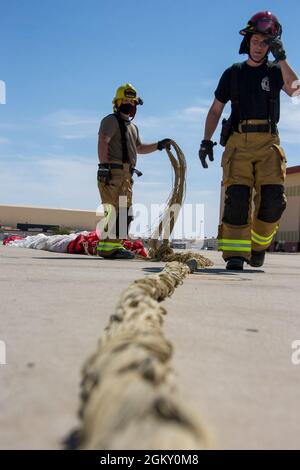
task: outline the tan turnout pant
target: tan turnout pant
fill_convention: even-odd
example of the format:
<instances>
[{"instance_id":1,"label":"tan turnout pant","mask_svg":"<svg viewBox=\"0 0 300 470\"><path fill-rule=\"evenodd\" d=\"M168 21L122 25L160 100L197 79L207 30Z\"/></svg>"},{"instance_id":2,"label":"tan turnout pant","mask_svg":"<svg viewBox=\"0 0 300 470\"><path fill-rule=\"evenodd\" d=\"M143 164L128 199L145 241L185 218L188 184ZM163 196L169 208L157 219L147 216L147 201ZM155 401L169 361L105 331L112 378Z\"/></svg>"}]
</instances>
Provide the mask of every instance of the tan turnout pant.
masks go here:
<instances>
[{"instance_id":1,"label":"tan turnout pant","mask_svg":"<svg viewBox=\"0 0 300 470\"><path fill-rule=\"evenodd\" d=\"M279 137L270 133L235 133L229 138L222 157L223 179L223 184L225 192L225 198L222 219L218 234L218 249L222 251L224 260L237 256L249 259L251 255L251 250L258 251L267 250L278 228L281 216L286 206L286 198L284 192L284 184L286 172L286 160L284 152L280 145ZM248 124L264 123L265 121L251 120ZM252 208L252 199L254 203L254 212Z\"/></svg>"},{"instance_id":2,"label":"tan turnout pant","mask_svg":"<svg viewBox=\"0 0 300 470\"><path fill-rule=\"evenodd\" d=\"M122 169L111 169L112 177L108 185L104 182L98 182L98 187L102 203L104 207L104 230L101 236L101 241L98 245L98 250L101 255L106 251L108 255L114 250L121 247L121 240L128 237L128 229L132 218L128 213L132 205L132 193L133 179L131 173L129 164L123 164L124 168Z\"/></svg>"}]
</instances>

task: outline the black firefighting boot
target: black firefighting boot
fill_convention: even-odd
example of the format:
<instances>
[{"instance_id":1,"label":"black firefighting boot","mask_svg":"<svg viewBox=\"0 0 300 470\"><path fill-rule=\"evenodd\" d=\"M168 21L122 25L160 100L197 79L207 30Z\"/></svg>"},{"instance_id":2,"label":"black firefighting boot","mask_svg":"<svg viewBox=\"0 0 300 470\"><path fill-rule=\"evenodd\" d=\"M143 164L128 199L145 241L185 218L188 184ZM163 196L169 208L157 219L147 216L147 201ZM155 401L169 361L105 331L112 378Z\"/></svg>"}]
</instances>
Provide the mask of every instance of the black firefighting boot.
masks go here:
<instances>
[{"instance_id":1,"label":"black firefighting boot","mask_svg":"<svg viewBox=\"0 0 300 470\"><path fill-rule=\"evenodd\" d=\"M264 250L260 251L256 251L252 250L251 252L251 256L249 264L253 267L259 267L263 266L265 258L265 252Z\"/></svg>"},{"instance_id":2,"label":"black firefighting boot","mask_svg":"<svg viewBox=\"0 0 300 470\"><path fill-rule=\"evenodd\" d=\"M248 262L247 261L245 258L241 257L233 257L225 259L227 263L226 265L226 269L229 270L242 271L243 269L244 262Z\"/></svg>"}]
</instances>

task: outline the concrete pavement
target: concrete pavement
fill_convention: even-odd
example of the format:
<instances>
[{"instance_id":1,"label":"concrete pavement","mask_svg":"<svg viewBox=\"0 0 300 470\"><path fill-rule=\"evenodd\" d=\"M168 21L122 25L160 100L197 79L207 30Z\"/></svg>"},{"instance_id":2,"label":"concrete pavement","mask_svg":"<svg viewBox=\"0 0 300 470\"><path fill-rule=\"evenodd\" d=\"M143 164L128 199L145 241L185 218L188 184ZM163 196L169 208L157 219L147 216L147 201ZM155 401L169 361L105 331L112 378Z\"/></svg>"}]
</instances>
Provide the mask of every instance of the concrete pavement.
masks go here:
<instances>
[{"instance_id":1,"label":"concrete pavement","mask_svg":"<svg viewBox=\"0 0 300 470\"><path fill-rule=\"evenodd\" d=\"M216 436L219 448L300 448L300 365L292 365L292 341L300 338L299 292L300 288L300 255L268 254L264 269L248 269L242 273L225 272L219 252L203 252L215 262L215 266L190 275L164 304L168 312L163 330L176 347L173 362L177 375L177 383L182 395L194 405ZM59 449L61 439L77 424L76 417L81 366L90 353L92 353L122 290L132 281L162 267L162 263L150 263L142 261L108 261L103 259L0 246L0 339L6 343L7 365L0 365L0 447L6 449Z\"/></svg>"},{"instance_id":2,"label":"concrete pavement","mask_svg":"<svg viewBox=\"0 0 300 470\"><path fill-rule=\"evenodd\" d=\"M193 403L197 403L202 415L215 432L219 446L228 449L261 449L300 448L300 366L292 365L291 356L294 351L291 346L292 342L300 337L300 256L289 254L267 254L265 266L260 269L249 268L242 273L226 272L217 252L207 252L216 263L214 267L189 276L188 280L164 303L169 313L166 322L165 332L176 345L174 365L179 375L178 381Z\"/></svg>"}]
</instances>

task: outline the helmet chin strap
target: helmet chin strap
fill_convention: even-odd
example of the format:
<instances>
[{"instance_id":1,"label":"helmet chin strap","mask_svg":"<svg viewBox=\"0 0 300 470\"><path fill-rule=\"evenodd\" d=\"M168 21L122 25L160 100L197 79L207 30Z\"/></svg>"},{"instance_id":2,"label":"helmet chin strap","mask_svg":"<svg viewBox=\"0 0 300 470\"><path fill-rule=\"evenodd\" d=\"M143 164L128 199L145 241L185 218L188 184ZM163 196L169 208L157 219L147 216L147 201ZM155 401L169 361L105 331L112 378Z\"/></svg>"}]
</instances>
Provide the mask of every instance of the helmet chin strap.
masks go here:
<instances>
[{"instance_id":1,"label":"helmet chin strap","mask_svg":"<svg viewBox=\"0 0 300 470\"><path fill-rule=\"evenodd\" d=\"M130 115L130 119L131 117L130 121L132 121L135 117L137 111L137 107L135 104L134 109L134 110Z\"/></svg>"},{"instance_id":2,"label":"helmet chin strap","mask_svg":"<svg viewBox=\"0 0 300 470\"><path fill-rule=\"evenodd\" d=\"M267 59L269 51L268 50L264 57L260 60L258 61L254 59L251 55L250 50L248 54L251 60L256 63L258 64L262 63L261 64L267 61Z\"/></svg>"}]
</instances>

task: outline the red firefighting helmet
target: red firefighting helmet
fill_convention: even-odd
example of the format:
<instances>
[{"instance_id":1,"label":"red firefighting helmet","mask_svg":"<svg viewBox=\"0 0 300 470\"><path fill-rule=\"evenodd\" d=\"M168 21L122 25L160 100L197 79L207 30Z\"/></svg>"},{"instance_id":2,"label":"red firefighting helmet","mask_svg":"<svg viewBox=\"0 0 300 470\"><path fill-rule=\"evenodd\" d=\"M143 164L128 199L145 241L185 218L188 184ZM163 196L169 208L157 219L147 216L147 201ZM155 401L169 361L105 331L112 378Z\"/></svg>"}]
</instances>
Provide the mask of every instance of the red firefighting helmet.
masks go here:
<instances>
[{"instance_id":1,"label":"red firefighting helmet","mask_svg":"<svg viewBox=\"0 0 300 470\"><path fill-rule=\"evenodd\" d=\"M258 33L267 35L271 37L280 37L282 32L282 28L276 16L268 11L262 11L264 12L259 12L252 16L248 22L247 26L240 31L240 34L244 36L247 34L253 34Z\"/></svg>"}]
</instances>

